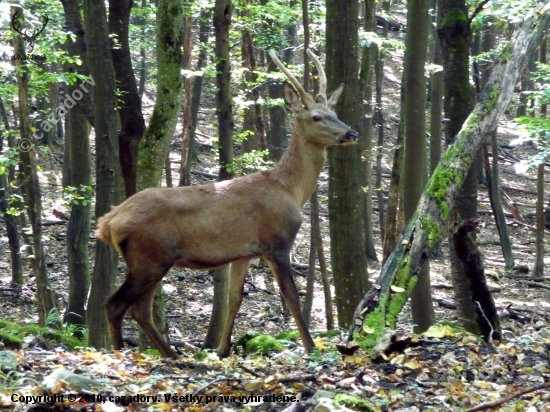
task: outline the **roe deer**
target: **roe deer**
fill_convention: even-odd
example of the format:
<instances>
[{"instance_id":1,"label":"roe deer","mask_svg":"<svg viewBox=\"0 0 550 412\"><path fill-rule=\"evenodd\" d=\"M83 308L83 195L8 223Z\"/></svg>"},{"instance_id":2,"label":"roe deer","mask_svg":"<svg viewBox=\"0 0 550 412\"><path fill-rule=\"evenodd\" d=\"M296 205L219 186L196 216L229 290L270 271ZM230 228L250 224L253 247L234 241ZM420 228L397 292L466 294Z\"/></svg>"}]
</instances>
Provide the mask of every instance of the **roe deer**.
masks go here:
<instances>
[{"instance_id":1,"label":"roe deer","mask_svg":"<svg viewBox=\"0 0 550 412\"><path fill-rule=\"evenodd\" d=\"M307 50L319 73L320 93L313 98L271 51L270 56L294 86L284 82L284 100L295 116L288 149L274 169L208 185L170 188L150 188L134 195L99 219L96 236L116 249L125 261L129 269L126 280L105 304L114 346L117 351L123 347L122 320L129 307L132 316L164 357L176 357L175 353L157 330L152 321L152 303L157 284L173 266L195 269L205 269L230 264L227 318L220 345L217 352L220 357L228 356L231 348L231 337L235 318L242 301L243 287L251 259L261 257L268 262L298 328L305 350L309 353L315 346L301 314L299 297L291 271L290 251L302 222L301 208L312 195L325 162L327 146L351 144L357 139L357 133L338 119L332 108L336 103L343 89L343 83L327 100L326 89L326 78L322 65L313 53Z\"/></svg>"}]
</instances>

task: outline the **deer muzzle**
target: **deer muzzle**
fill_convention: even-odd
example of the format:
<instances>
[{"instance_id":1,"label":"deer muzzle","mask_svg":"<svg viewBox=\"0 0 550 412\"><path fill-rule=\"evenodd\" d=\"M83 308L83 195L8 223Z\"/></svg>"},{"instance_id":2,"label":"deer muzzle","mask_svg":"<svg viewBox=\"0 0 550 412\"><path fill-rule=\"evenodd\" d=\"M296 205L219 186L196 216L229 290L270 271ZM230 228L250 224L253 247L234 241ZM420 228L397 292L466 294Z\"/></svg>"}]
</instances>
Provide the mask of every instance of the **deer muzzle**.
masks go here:
<instances>
[{"instance_id":1,"label":"deer muzzle","mask_svg":"<svg viewBox=\"0 0 550 412\"><path fill-rule=\"evenodd\" d=\"M351 129L344 135L344 136L339 139L339 142L343 145L348 145L353 144L357 141L358 135L358 134L355 130Z\"/></svg>"}]
</instances>

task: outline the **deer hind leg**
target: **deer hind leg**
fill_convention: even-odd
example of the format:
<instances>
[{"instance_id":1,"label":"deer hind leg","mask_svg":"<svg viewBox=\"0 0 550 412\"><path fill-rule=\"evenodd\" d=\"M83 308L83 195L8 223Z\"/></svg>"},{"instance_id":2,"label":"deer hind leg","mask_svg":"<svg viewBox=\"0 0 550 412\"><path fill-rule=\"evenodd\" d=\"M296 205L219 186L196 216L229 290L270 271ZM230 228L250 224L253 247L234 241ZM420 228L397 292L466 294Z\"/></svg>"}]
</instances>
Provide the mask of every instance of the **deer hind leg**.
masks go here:
<instances>
[{"instance_id":1,"label":"deer hind leg","mask_svg":"<svg viewBox=\"0 0 550 412\"><path fill-rule=\"evenodd\" d=\"M235 319L242 302L243 292L243 288L250 263L250 259L246 258L247 259L240 259L232 262L230 268L228 286L228 296L227 315L224 329L217 353L220 358L229 356L231 348L231 337Z\"/></svg>"},{"instance_id":2,"label":"deer hind leg","mask_svg":"<svg viewBox=\"0 0 550 412\"><path fill-rule=\"evenodd\" d=\"M275 254L273 258L268 259L268 263L278 284L286 304L290 310L293 316L300 334L306 352L310 353L315 347L314 343L302 315L300 304L299 295L292 274L291 269L290 254L281 252Z\"/></svg>"},{"instance_id":3,"label":"deer hind leg","mask_svg":"<svg viewBox=\"0 0 550 412\"><path fill-rule=\"evenodd\" d=\"M105 306L109 323L110 330L113 341L114 349L119 350L123 347L122 324L124 316L128 309L132 306L132 315L152 341L154 343L158 343L149 336L151 328L158 333L151 321L144 320L151 311L151 305L157 283L163 278L168 271L170 267L154 261L144 254L131 254L140 257L136 260L129 261L129 272L125 281L111 297L106 301ZM158 346L164 356L175 356L173 352L169 354L162 351L168 346L163 340L164 346ZM125 252L125 257L130 255ZM140 307L136 312L135 307ZM137 318L135 313L138 312Z\"/></svg>"},{"instance_id":4,"label":"deer hind leg","mask_svg":"<svg viewBox=\"0 0 550 412\"><path fill-rule=\"evenodd\" d=\"M133 317L153 344L161 353L163 357L177 358L176 354L162 336L154 324L152 314L152 309L156 288L157 281L154 285L152 282L143 296L138 301L134 302L130 309L131 316Z\"/></svg>"}]
</instances>

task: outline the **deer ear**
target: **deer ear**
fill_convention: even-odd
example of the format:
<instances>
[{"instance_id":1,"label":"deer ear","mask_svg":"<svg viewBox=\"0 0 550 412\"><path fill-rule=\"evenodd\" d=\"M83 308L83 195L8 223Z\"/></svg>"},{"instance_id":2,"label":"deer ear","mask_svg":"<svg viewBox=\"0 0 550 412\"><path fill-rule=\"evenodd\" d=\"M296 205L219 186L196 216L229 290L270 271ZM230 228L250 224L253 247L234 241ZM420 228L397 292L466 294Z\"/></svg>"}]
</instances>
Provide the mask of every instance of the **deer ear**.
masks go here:
<instances>
[{"instance_id":1,"label":"deer ear","mask_svg":"<svg viewBox=\"0 0 550 412\"><path fill-rule=\"evenodd\" d=\"M294 88L290 83L286 82L283 85L283 95L285 104L293 111L298 111L303 109L302 103L298 94Z\"/></svg>"},{"instance_id":2,"label":"deer ear","mask_svg":"<svg viewBox=\"0 0 550 412\"><path fill-rule=\"evenodd\" d=\"M342 93L344 87L344 83L342 83L339 87L339 88L334 91L330 96L327 103L328 107L332 108L337 104L338 100Z\"/></svg>"}]
</instances>

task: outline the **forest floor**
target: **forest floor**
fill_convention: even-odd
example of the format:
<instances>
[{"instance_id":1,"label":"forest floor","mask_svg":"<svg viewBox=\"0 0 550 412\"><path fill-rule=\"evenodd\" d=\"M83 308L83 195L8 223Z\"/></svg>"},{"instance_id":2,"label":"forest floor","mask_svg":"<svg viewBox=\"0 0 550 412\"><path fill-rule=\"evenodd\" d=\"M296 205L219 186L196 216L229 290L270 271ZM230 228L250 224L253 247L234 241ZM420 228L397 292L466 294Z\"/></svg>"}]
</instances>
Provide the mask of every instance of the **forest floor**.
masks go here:
<instances>
[{"instance_id":1,"label":"forest floor","mask_svg":"<svg viewBox=\"0 0 550 412\"><path fill-rule=\"evenodd\" d=\"M489 344L440 324L426 335L407 340L413 333L407 306L398 325L404 344L386 359L374 362L360 350L352 354L342 354L333 348L345 340L347 331L341 330L340 337L315 337L318 353L306 356L299 341L289 345L283 352L270 356L233 355L224 361L211 354L198 361L193 352L203 341L210 317L212 296L212 278L207 272L173 269L164 280L170 336L182 353L180 359L168 361L129 349L116 354L90 350L72 351L37 337L26 339L24 349L14 351L18 362L17 374L0 375L0 409L23 411L69 410L104 411L142 410L309 410L338 393L355 394L367 399L380 411L466 410L480 404L512 397L510 402L495 406L496 410L550 411L550 388L519 395L520 390L543 384L550 378L549 358L550 278L534 279L530 276L534 263L536 177L533 171L518 173L514 167L537 151L535 147L510 145L519 135L514 126L503 120L499 129L501 184L522 215L522 222L507 214L507 224L513 247L517 271L505 272L499 239L484 184L479 187L479 229L477 236L490 288L500 313L505 340ZM63 309L67 303L66 221L55 218L54 210L67 212L61 196L61 153L55 152L41 156L46 256L51 284ZM244 301L236 321L234 335L237 339L249 330L272 335L295 328L293 320L284 315L272 276L264 265L259 262L252 266L247 280ZM0 226L0 318L23 324L37 322L34 278L31 273L30 260L26 258L28 282L18 294L12 289L8 246L4 228ZM397 130L399 91L403 52L398 50L386 57L384 93L387 143L383 166L383 187L387 188L393 152L391 148ZM454 308L447 240L430 266L437 321L458 321ZM194 166L194 185L214 181L206 175L218 173L211 136L216 136L213 103L201 108L198 144L200 162ZM309 204L303 210L304 222L292 253L293 262L307 265L309 249ZM310 329L315 333L325 331L324 296L319 280L316 285ZM325 249L329 258L328 212L326 208L327 174L325 170L320 179L322 233ZM12 394L31 396L42 395L45 387L51 394L64 395L63 402L48 404L37 398L13 398ZM296 266L295 277L299 290L305 292L305 270ZM369 262L370 281L375 281L381 269L380 262ZM376 251L381 259L378 214L374 213ZM123 334L137 337L137 327L127 317ZM172 157L176 170L180 143L174 143ZM294 402L279 395L298 396L301 402ZM91 233L90 250L93 258L95 240ZM126 271L121 261L120 282ZM152 102L145 101L145 110L150 111ZM375 211L380 207L374 198Z\"/></svg>"}]
</instances>

